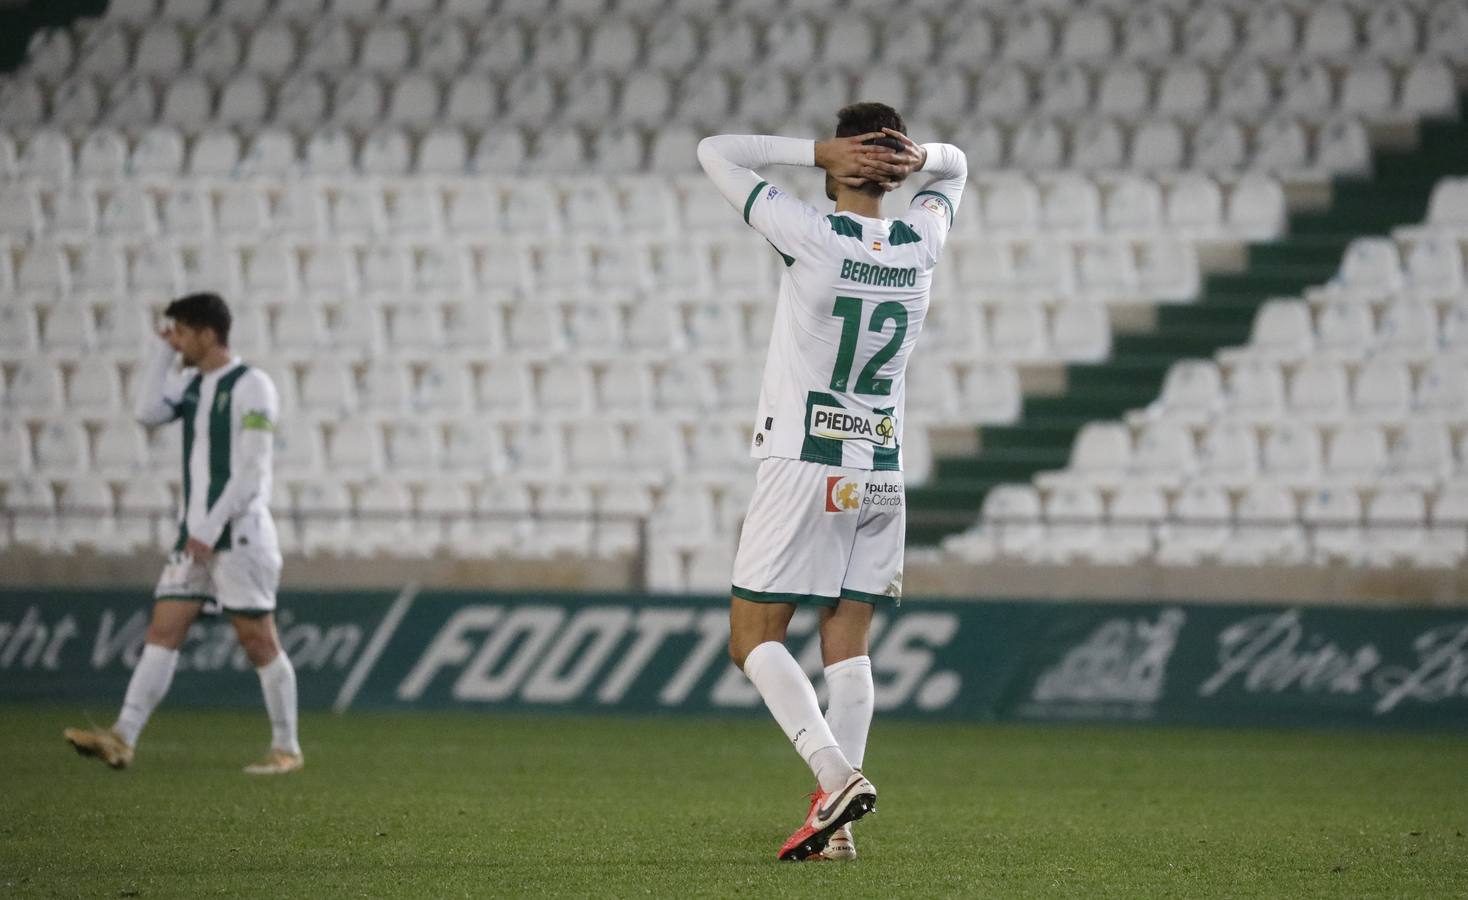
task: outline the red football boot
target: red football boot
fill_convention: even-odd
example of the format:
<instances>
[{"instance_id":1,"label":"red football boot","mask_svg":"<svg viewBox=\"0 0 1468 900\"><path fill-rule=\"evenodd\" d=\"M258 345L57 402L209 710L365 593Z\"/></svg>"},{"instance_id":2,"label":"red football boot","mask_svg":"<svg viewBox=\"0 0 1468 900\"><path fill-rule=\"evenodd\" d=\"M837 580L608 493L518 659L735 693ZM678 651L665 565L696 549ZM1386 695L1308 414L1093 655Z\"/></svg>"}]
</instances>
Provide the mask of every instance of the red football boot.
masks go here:
<instances>
[{"instance_id":1,"label":"red football boot","mask_svg":"<svg viewBox=\"0 0 1468 900\"><path fill-rule=\"evenodd\" d=\"M821 853L825 848L833 833L842 826L875 811L876 789L859 771L855 771L841 788L829 794L819 789L811 795L811 806L804 824L792 834L781 849L777 858L781 860L796 861L804 860Z\"/></svg>"}]
</instances>

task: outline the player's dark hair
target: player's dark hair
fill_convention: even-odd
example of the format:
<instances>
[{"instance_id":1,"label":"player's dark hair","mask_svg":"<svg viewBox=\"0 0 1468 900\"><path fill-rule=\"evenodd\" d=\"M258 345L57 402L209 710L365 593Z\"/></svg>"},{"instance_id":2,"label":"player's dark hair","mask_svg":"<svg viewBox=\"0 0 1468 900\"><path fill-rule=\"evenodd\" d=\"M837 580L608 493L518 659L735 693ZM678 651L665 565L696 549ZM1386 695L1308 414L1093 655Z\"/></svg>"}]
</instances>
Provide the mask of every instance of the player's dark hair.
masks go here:
<instances>
[{"instance_id":1,"label":"player's dark hair","mask_svg":"<svg viewBox=\"0 0 1468 900\"><path fill-rule=\"evenodd\" d=\"M847 137L872 132L879 132L884 128L889 128L905 135L907 131L905 122L900 114L891 106L878 102L859 102L844 107L838 111L835 137ZM877 144L899 152L904 146L894 138L885 136L865 141L869 144ZM858 190L873 196L882 196L885 192L878 185L867 183Z\"/></svg>"},{"instance_id":2,"label":"player's dark hair","mask_svg":"<svg viewBox=\"0 0 1468 900\"><path fill-rule=\"evenodd\" d=\"M214 331L221 345L228 346L229 335L232 319L228 306L219 295L211 292L202 292L187 295L172 301L164 311L167 317L192 328L200 329L207 328Z\"/></svg>"}]
</instances>

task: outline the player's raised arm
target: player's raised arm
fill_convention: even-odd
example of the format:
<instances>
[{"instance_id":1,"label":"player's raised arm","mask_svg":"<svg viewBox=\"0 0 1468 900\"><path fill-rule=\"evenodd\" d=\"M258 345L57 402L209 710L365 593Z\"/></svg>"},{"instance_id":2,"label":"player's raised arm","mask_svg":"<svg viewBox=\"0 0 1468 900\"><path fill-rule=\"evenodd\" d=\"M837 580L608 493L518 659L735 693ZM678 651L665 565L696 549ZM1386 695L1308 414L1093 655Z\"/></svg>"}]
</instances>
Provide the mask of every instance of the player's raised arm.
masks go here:
<instances>
[{"instance_id":1,"label":"player's raised arm","mask_svg":"<svg viewBox=\"0 0 1468 900\"><path fill-rule=\"evenodd\" d=\"M271 381L258 370L253 370L236 386L233 401L238 430L238 444L233 457L230 477L194 537L207 546L214 546L226 525L242 513L253 499L260 495L273 463L273 432L278 413L278 396Z\"/></svg>"},{"instance_id":2,"label":"player's raised arm","mask_svg":"<svg viewBox=\"0 0 1468 900\"><path fill-rule=\"evenodd\" d=\"M756 170L770 165L813 166L823 168L837 181L855 187L870 181L893 187L915 167L915 160L884 146L867 142L883 136L880 131L820 141L767 135L718 135L703 139L698 146L698 159L707 175L745 222L762 234L783 254L799 256L801 245L813 226L819 229L820 214L812 207L770 185Z\"/></svg>"},{"instance_id":3,"label":"player's raised arm","mask_svg":"<svg viewBox=\"0 0 1468 900\"><path fill-rule=\"evenodd\" d=\"M884 136L879 132L820 141L765 135L718 135L703 139L698 146L698 158L705 172L736 209L743 209L754 186L766 181L756 170L769 165L813 166L823 168L840 182L853 186L869 181L897 183L913 168L888 147L867 142Z\"/></svg>"},{"instance_id":4,"label":"player's raised arm","mask_svg":"<svg viewBox=\"0 0 1468 900\"><path fill-rule=\"evenodd\" d=\"M917 145L904 135L891 129L884 129L887 136L895 139L907 146L909 152L919 154L922 161L915 170L930 176L929 180L919 188L913 202L919 204L926 203L928 197L936 198L931 202L943 204L947 212L947 224L951 225L961 199L967 176L966 157L962 150L951 144L936 142Z\"/></svg>"},{"instance_id":5,"label":"player's raised arm","mask_svg":"<svg viewBox=\"0 0 1468 900\"><path fill-rule=\"evenodd\" d=\"M815 166L814 140L762 135L725 135L706 137L699 143L697 151L700 164L709 178L736 210L744 210L754 188L766 182L756 170L770 165Z\"/></svg>"},{"instance_id":6,"label":"player's raised arm","mask_svg":"<svg viewBox=\"0 0 1468 900\"><path fill-rule=\"evenodd\" d=\"M138 388L134 410L135 419L144 425L153 426L170 422L179 416L176 405L180 398L176 385L170 377L177 357L176 349L166 336L166 332L160 335L141 373L141 382Z\"/></svg>"}]
</instances>

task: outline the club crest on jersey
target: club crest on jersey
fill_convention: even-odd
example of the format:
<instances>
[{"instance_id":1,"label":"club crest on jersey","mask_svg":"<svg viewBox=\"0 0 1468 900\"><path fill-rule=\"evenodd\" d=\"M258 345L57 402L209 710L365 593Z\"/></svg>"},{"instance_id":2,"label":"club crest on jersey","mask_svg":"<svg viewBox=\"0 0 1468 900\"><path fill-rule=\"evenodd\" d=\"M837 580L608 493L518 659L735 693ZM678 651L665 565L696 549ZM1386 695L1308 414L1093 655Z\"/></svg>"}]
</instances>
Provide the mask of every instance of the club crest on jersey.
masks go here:
<instances>
[{"instance_id":1,"label":"club crest on jersey","mask_svg":"<svg viewBox=\"0 0 1468 900\"><path fill-rule=\"evenodd\" d=\"M943 201L936 197L932 196L928 196L923 200L921 205L926 209L935 215L941 218L946 218L947 211Z\"/></svg>"},{"instance_id":2,"label":"club crest on jersey","mask_svg":"<svg viewBox=\"0 0 1468 900\"><path fill-rule=\"evenodd\" d=\"M862 484L849 476L826 476L825 511L829 513L839 513L858 509L861 505Z\"/></svg>"},{"instance_id":3,"label":"club crest on jersey","mask_svg":"<svg viewBox=\"0 0 1468 900\"><path fill-rule=\"evenodd\" d=\"M839 440L863 440L885 447L895 442L895 424L890 414L868 414L839 407L816 405L811 408L809 433L815 437Z\"/></svg>"}]
</instances>

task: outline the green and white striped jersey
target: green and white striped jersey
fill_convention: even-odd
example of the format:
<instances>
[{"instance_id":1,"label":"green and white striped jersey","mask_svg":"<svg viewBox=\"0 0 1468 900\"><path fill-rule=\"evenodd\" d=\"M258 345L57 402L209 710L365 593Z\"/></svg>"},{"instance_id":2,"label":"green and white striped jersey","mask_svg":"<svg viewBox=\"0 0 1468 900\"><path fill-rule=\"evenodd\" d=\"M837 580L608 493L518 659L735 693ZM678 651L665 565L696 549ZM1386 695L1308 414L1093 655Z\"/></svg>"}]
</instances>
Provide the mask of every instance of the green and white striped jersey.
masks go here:
<instances>
[{"instance_id":1,"label":"green and white striped jersey","mask_svg":"<svg viewBox=\"0 0 1468 900\"><path fill-rule=\"evenodd\" d=\"M268 508L272 479L273 431L278 414L278 396L268 374L233 357L227 365L206 374L193 368L175 369L173 349L160 340L160 349L146 371L135 414L144 425L159 425L178 419L182 424L183 457L181 521L176 548L181 550L191 535L218 550L232 549L236 543L253 543L263 550L278 551L278 541Z\"/></svg>"},{"instance_id":2,"label":"green and white striped jersey","mask_svg":"<svg viewBox=\"0 0 1468 900\"><path fill-rule=\"evenodd\" d=\"M760 164L813 164L813 142L783 138L721 136L702 141L698 152L705 169L750 225L770 242L784 262L750 452L760 458L773 456L862 469L900 470L905 398L905 371L926 317L933 271L941 255L964 184L966 168L961 151L947 144L929 144L927 170L940 176L925 186L898 219L875 219L846 212L827 214L769 184L752 170Z\"/></svg>"}]
</instances>

